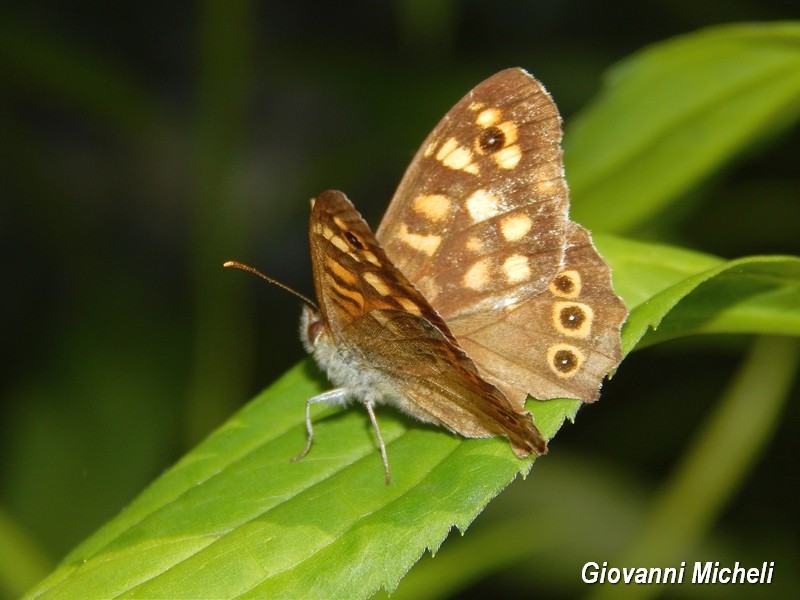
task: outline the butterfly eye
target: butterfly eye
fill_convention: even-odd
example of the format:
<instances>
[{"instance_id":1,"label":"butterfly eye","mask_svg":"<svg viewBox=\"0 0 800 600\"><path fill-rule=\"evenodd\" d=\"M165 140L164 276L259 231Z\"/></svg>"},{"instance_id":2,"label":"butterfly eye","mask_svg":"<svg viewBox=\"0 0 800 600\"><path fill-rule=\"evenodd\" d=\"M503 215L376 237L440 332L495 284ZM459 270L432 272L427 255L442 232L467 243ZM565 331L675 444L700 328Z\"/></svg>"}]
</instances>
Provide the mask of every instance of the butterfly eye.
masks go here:
<instances>
[{"instance_id":1,"label":"butterfly eye","mask_svg":"<svg viewBox=\"0 0 800 600\"><path fill-rule=\"evenodd\" d=\"M317 320L309 322L307 330L307 335L308 339L312 344L316 344L318 338L321 334L323 330L323 324L322 320Z\"/></svg>"},{"instance_id":2,"label":"butterfly eye","mask_svg":"<svg viewBox=\"0 0 800 600\"><path fill-rule=\"evenodd\" d=\"M353 234L348 231L344 233L345 237L350 244L352 246L360 250L364 249L364 247L360 240Z\"/></svg>"},{"instance_id":3,"label":"butterfly eye","mask_svg":"<svg viewBox=\"0 0 800 600\"><path fill-rule=\"evenodd\" d=\"M493 126L487 128L480 134L478 142L482 150L487 153L494 153L502 149L506 143L506 137L504 132L498 127Z\"/></svg>"}]
</instances>

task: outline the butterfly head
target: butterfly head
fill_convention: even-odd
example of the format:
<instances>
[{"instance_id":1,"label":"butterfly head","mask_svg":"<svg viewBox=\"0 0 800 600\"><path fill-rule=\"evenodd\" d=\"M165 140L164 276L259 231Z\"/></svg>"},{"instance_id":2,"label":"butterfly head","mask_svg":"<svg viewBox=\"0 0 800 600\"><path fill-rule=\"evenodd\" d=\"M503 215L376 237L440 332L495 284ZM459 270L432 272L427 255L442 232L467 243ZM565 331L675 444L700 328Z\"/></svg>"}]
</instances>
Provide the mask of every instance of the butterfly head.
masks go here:
<instances>
[{"instance_id":1,"label":"butterfly head","mask_svg":"<svg viewBox=\"0 0 800 600\"><path fill-rule=\"evenodd\" d=\"M343 348L337 345L331 335L331 328L320 312L311 306L305 305L302 310L300 322L300 337L306 351L313 356L320 368L328 373L330 380L341 386L341 379L337 376L340 372L349 370L352 359Z\"/></svg>"},{"instance_id":2,"label":"butterfly head","mask_svg":"<svg viewBox=\"0 0 800 600\"><path fill-rule=\"evenodd\" d=\"M302 310L300 324L300 334L301 340L306 350L310 354L314 354L315 350L319 343L323 343L328 336L327 327L320 313L316 310L308 305L304 305Z\"/></svg>"}]
</instances>

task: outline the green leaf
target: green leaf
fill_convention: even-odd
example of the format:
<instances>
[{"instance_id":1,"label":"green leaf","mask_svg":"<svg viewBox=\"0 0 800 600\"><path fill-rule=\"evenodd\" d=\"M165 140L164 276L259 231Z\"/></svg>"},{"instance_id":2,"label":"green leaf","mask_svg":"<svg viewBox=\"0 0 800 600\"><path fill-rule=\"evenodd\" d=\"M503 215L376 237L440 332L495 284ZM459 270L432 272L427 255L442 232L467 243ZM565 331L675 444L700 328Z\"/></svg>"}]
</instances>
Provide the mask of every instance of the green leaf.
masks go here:
<instances>
[{"instance_id":1,"label":"green leaf","mask_svg":"<svg viewBox=\"0 0 800 600\"><path fill-rule=\"evenodd\" d=\"M573 219L591 228L611 232L627 232L661 213L683 193L756 142L796 121L800 115L800 24L793 23L724 26L681 37L640 52L613 68L599 98L568 126L565 141L565 160L573 201Z\"/></svg>"},{"instance_id":2,"label":"green leaf","mask_svg":"<svg viewBox=\"0 0 800 600\"><path fill-rule=\"evenodd\" d=\"M384 485L381 463L365 413L359 410L325 409L315 414L316 438L310 454L297 464L289 461L304 446L304 401L324 388L324 383L307 362L294 368L154 483L122 513L71 553L52 575L31 592L30 597L168 597L183 596L228 597L245 594L255 597L369 597L382 586L391 590L426 549L436 550L454 525L463 531L486 504L520 473L527 474L533 461L516 459L503 439L465 440L439 429L411 422L389 409L379 413L393 475L392 486ZM728 262L683 250L600 236L597 243L615 268L615 281L634 312L622 338L629 350L650 326L670 327L668 337L693 333L712 322L714 331L761 331L768 323L784 322L784 333L800 335L800 258L763 257ZM542 432L551 439L566 418L573 419L581 403L567 400L528 403ZM673 312L692 316L670 321Z\"/></svg>"},{"instance_id":3,"label":"green leaf","mask_svg":"<svg viewBox=\"0 0 800 600\"><path fill-rule=\"evenodd\" d=\"M662 245L639 243L606 236L596 236L598 245L611 264L615 265L615 286L631 311L623 332L623 354L635 348L675 338L706 333L755 333L800 336L800 258L791 256L776 256L748 257L726 262L708 255Z\"/></svg>"},{"instance_id":4,"label":"green leaf","mask_svg":"<svg viewBox=\"0 0 800 600\"><path fill-rule=\"evenodd\" d=\"M44 577L52 567L52 562L33 537L25 529L20 523L16 522L10 514L0 505L0 597L17 598L34 582Z\"/></svg>"},{"instance_id":5,"label":"green leaf","mask_svg":"<svg viewBox=\"0 0 800 600\"><path fill-rule=\"evenodd\" d=\"M72 553L32 596L73 597L108 597L127 592L134 596L185 596L228 597L251 590L258 597L300 593L307 597L366 596L383 584L393 586L427 546L437 547L453 523L465 528L484 503L531 463L516 461L502 440L482 440L477 444L463 445L460 440L439 430L413 426L387 411L381 422L393 470L394 483L388 487L382 481L382 467L363 413L349 410L326 418L317 417L317 439L310 455L295 465L289 461L303 447L304 429L302 425L304 400L321 389L319 379L310 377L307 363L288 373L149 488L128 509ZM473 486L466 503L457 491L464 485Z\"/></svg>"},{"instance_id":6,"label":"green leaf","mask_svg":"<svg viewBox=\"0 0 800 600\"><path fill-rule=\"evenodd\" d=\"M741 370L698 427L696 439L682 445L676 468L655 493L610 462L584 454L574 456L560 450L547 458L547 468L537 471L533 486L512 486L493 502L465 537L449 540L435 557L424 557L412 570L394 593L375 596L392 600L450 598L491 574L505 573L510 589L535 589L546 598L549 590L557 590L560 597L647 597L659 595L659 585L585 587L577 573L588 560L607 559L610 565L671 565L713 557L722 564L755 563L762 559L757 547L715 527L717 517L757 465L789 401L800 358L800 339L783 337L756 337ZM797 587L797 576L788 575L781 578L781 596L798 596L785 591ZM685 581L682 587L672 589L676 597L694 597L691 582ZM718 597L736 597L729 588L719 591ZM748 597L747 591L740 588L741 597ZM525 564L525 568L508 567Z\"/></svg>"}]
</instances>

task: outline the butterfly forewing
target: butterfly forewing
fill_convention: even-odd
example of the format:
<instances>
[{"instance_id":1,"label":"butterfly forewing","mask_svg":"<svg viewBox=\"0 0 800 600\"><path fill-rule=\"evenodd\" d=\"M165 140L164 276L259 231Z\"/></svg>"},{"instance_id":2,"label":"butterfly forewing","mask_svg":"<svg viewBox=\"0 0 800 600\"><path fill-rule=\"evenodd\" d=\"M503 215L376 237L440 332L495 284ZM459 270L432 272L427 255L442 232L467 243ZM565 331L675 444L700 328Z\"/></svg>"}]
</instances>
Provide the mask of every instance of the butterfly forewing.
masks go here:
<instances>
[{"instance_id":1,"label":"butterfly forewing","mask_svg":"<svg viewBox=\"0 0 800 600\"><path fill-rule=\"evenodd\" d=\"M313 271L316 291L327 333L333 340L338 352L352 363L347 366L361 373L356 379L369 382L369 394L378 400L396 405L417 418L444 426L467 437L508 436L514 450L519 456L546 452L546 444L527 412L512 405L497 388L480 377L474 364L459 346L443 320L399 270L392 265L366 224L342 192L327 191L317 197L313 205L310 226Z\"/></svg>"},{"instance_id":2,"label":"butterfly forewing","mask_svg":"<svg viewBox=\"0 0 800 600\"><path fill-rule=\"evenodd\" d=\"M443 335L455 343L455 340L442 319L396 267L388 259L366 223L343 193L336 191L325 191L314 200L309 226L313 278L320 309L333 337L340 337L345 327L358 318L372 310L383 309L406 310L423 317L442 331Z\"/></svg>"},{"instance_id":3,"label":"butterfly forewing","mask_svg":"<svg viewBox=\"0 0 800 600\"><path fill-rule=\"evenodd\" d=\"M504 70L477 86L452 109L428 136L407 170L376 234L390 259L411 280L446 321L461 314L509 304L544 289L562 268L567 220L568 196L563 176L560 117L549 95L537 81L520 69Z\"/></svg>"}]
</instances>

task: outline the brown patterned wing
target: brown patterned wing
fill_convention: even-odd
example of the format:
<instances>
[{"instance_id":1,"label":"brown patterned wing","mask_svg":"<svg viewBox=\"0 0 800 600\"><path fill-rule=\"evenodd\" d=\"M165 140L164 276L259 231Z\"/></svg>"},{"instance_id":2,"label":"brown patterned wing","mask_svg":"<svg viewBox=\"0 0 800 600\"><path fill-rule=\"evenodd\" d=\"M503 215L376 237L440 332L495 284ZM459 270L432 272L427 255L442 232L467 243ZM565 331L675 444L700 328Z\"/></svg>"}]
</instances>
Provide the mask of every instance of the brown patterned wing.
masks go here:
<instances>
[{"instance_id":1,"label":"brown patterned wing","mask_svg":"<svg viewBox=\"0 0 800 600\"><path fill-rule=\"evenodd\" d=\"M342 192L330 190L322 193L314 199L309 227L313 279L320 310L334 338L340 342L348 325L368 312L381 309L405 310L422 317L438 328L449 341L456 342L443 320L387 257L366 223L350 201Z\"/></svg>"},{"instance_id":2,"label":"brown patterned wing","mask_svg":"<svg viewBox=\"0 0 800 600\"><path fill-rule=\"evenodd\" d=\"M621 361L620 330L628 310L612 289L610 269L593 245L588 230L571 222L568 231L565 267L542 293L507 308L498 313L474 313L449 320L448 324L464 350L475 362L481 375L500 389L516 407L522 407L528 393L539 400L557 397L576 398L590 402L597 399L601 380Z\"/></svg>"},{"instance_id":3,"label":"brown patterned wing","mask_svg":"<svg viewBox=\"0 0 800 600\"><path fill-rule=\"evenodd\" d=\"M498 387L519 410L529 394L540 399L568 397L594 401L603 377L618 364L620 355L619 329L627 313L611 287L609 269L594 248L587 232L567 219L568 193L563 174L560 118L556 106L541 84L521 69L504 70L476 87L445 116L423 145L406 173L377 233L390 258L424 294L486 380ZM557 291L574 273L577 292Z\"/></svg>"},{"instance_id":4,"label":"brown patterned wing","mask_svg":"<svg viewBox=\"0 0 800 600\"><path fill-rule=\"evenodd\" d=\"M479 376L473 363L462 350L445 338L439 330L423 318L406 311L377 309L351 323L348 327L348 335L360 339L359 348L371 366L380 374L378 386L386 385L388 393L384 396L388 402L420 420L443 426L465 437L480 438L502 435L508 437L516 456L523 457L535 453L540 455L547 452L547 444L533 423L530 413L514 408L500 391Z\"/></svg>"},{"instance_id":5,"label":"brown patterned wing","mask_svg":"<svg viewBox=\"0 0 800 600\"><path fill-rule=\"evenodd\" d=\"M554 103L540 83L521 69L506 69L478 85L449 111L424 142L403 178L376 234L390 259L408 277L446 321L457 316L507 305L545 289L562 268L569 197L564 179L561 148L561 120Z\"/></svg>"},{"instance_id":6,"label":"brown patterned wing","mask_svg":"<svg viewBox=\"0 0 800 600\"><path fill-rule=\"evenodd\" d=\"M339 353L349 357L350 366L370 371L374 396L393 404L419 419L442 425L466 437L507 435L517 456L546 453L546 444L526 411L514 408L498 389L481 378L474 364L461 349L445 323L401 272L391 263L364 221L342 192L327 191L315 198L310 223L312 266L316 291L323 319Z\"/></svg>"}]
</instances>

